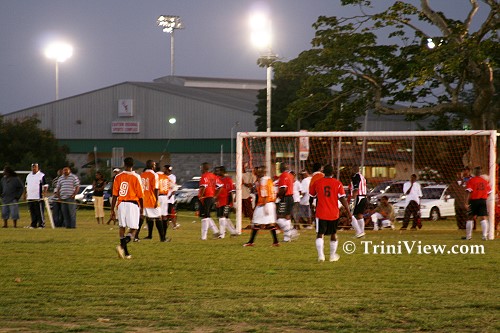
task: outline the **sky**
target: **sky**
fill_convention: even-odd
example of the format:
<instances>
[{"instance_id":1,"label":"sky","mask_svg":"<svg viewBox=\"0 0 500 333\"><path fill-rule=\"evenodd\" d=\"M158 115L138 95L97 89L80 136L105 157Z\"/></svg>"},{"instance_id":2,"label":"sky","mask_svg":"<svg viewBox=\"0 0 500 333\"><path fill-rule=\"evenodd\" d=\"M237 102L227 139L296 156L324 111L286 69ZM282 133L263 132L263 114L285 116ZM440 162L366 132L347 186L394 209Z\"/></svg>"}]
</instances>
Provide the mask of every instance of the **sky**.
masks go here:
<instances>
[{"instance_id":1,"label":"sky","mask_svg":"<svg viewBox=\"0 0 500 333\"><path fill-rule=\"evenodd\" d=\"M52 41L66 41L74 47L73 56L65 62L59 64L59 99L84 93L127 81L150 81L170 74L170 35L163 32L155 22L160 15L179 15L186 28L174 32L175 74L179 76L193 76L266 80L266 71L255 64L260 53L250 42L249 16L258 9L267 11L272 22L273 38L272 49L282 61L292 60L301 52L311 48L311 41L314 36L312 25L319 16L349 16L359 13L355 7L342 7L339 0L273 0L261 1L238 0L0 0L0 114L9 113L55 100L55 62L44 56L44 50ZM456 3L452 10L467 8L467 0L452 0Z\"/></svg>"}]
</instances>

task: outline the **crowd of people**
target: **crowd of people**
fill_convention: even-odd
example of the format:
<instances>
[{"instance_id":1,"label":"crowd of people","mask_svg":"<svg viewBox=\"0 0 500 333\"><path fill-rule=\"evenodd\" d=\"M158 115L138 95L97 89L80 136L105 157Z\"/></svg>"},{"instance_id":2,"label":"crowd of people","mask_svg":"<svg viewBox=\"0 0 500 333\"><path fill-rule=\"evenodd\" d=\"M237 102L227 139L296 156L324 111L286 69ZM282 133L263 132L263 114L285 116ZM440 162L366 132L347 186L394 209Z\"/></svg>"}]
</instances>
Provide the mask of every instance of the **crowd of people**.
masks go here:
<instances>
[{"instance_id":1,"label":"crowd of people","mask_svg":"<svg viewBox=\"0 0 500 333\"><path fill-rule=\"evenodd\" d=\"M318 261L325 261L323 236L330 236L330 261L339 261L337 230L347 224L355 231L355 238L365 237L365 228L369 222L375 231L387 228L394 229L395 216L394 209L386 196L382 196L375 207L370 207L366 180L359 167L353 169L348 194L341 182L333 177L333 165L313 164L311 173L305 169L295 174L286 162L281 162L279 178L271 179L263 165L250 170L244 167L242 175L242 211L244 216L251 219L249 240L242 246L253 247L259 230L269 230L272 236L272 247L279 247L278 232L283 234L283 243L298 239L300 229L315 229ZM161 242L168 242L167 231L170 224L175 230L179 225L176 218L175 203L176 179L171 165L161 166L152 160L148 160L142 174L134 172L134 160L128 156L124 161L124 170L113 169L110 221L118 221L120 244L115 248L120 258L131 258L127 243L140 242L140 231L145 221L148 235L142 239L152 239L155 226ZM198 198L200 202L199 215L201 222L201 240L207 240L209 229L214 238L224 239L228 232L232 237L241 234L229 217L234 207L235 185L223 166L212 167L208 162L200 165L200 176ZM33 163L24 185L11 167L5 166L0 184L0 196L2 203L3 228L8 228L8 220L12 219L15 228L19 219L19 203L23 195L28 204L31 220L30 228L45 228L45 201L49 185L37 162ZM467 167L457 176L457 181L449 185L450 192L455 200L457 227L467 232L463 239L471 240L476 219L482 227L482 239L487 239L488 229L488 213L486 201L491 190L489 183L481 175L481 169L476 167L472 177ZM75 197L79 192L80 181L68 166L60 170L53 181L54 201L51 210L55 227L76 228L76 210ZM410 231L422 227L420 212L420 201L423 195L417 176L413 173L410 180L403 185L405 208L401 231L407 230L411 217L413 221ZM103 194L107 182L101 172L97 171L92 185L96 223L104 225L104 211ZM212 218L212 214L216 214L218 225Z\"/></svg>"}]
</instances>

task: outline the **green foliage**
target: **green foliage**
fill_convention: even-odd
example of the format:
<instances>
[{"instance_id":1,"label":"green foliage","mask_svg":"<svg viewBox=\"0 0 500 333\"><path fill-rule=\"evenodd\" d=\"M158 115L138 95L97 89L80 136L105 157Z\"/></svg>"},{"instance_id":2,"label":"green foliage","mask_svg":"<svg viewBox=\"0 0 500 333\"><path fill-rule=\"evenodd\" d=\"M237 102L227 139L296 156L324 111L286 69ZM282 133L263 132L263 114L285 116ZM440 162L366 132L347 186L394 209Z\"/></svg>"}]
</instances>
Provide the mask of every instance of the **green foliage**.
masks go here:
<instances>
[{"instance_id":1,"label":"green foliage","mask_svg":"<svg viewBox=\"0 0 500 333\"><path fill-rule=\"evenodd\" d=\"M500 4L494 1L471 3L468 16L464 21L447 18L446 13L434 11L430 6L430 1L422 1L418 6L406 1L396 1L386 9L372 15L361 9L360 15L351 17L320 17L312 26L317 30L312 42L313 49L302 52L296 59L276 65L276 92L284 85L288 92L296 91L288 105L282 104L273 109L273 115L289 124L316 114L321 114L320 121L311 122L309 129L350 130L360 127L354 120L370 109L375 109L378 113L416 115L452 115L457 119L467 119L473 129L495 129L500 118L500 109L495 89L498 85L499 39L497 34ZM483 22L477 22L475 4L485 7L489 14ZM371 6L371 0L343 0L342 5ZM278 78L299 77L300 87L287 80L282 81ZM435 46L432 50L428 47L428 40L432 40ZM472 25L481 27L476 31L471 30ZM402 107L394 108L395 103ZM260 115L262 103L259 108Z\"/></svg>"},{"instance_id":2,"label":"green foliage","mask_svg":"<svg viewBox=\"0 0 500 333\"><path fill-rule=\"evenodd\" d=\"M250 237L247 230L240 236L217 240L200 241L200 220L190 212L178 211L181 229L167 231L173 242L160 243L155 229L153 239L129 244L132 260L118 259L115 250L118 240L117 225L96 225L93 210L77 210L77 229L34 230L21 228L29 224L29 213L23 208L21 212L20 228L3 229L0 250L2 254L0 318L3 331L12 332L292 332L494 332L499 330L498 312L500 241L481 241L479 230L474 232L473 240L466 243L459 238L465 233L457 230L453 219L434 222L424 221L423 230L403 233L387 230L377 232L367 231L367 239L355 240L352 230L339 232L339 262L316 262L315 230L302 230L299 240L272 249L270 233L260 231L253 248L241 247ZM484 254L416 254L417 245L484 246ZM415 242L414 254L364 254L364 243L394 245L404 241ZM349 240L358 248L353 255L343 253L343 245ZM328 259L329 244L325 239L325 251Z\"/></svg>"},{"instance_id":3,"label":"green foliage","mask_svg":"<svg viewBox=\"0 0 500 333\"><path fill-rule=\"evenodd\" d=\"M69 164L66 161L67 148L59 146L57 141L52 133L48 130L43 130L38 127L40 121L35 117L19 120L7 122L0 118L0 158L0 165L9 165L18 170L30 170L32 162L37 162L44 173L53 178L56 174L58 169Z\"/></svg>"}]
</instances>

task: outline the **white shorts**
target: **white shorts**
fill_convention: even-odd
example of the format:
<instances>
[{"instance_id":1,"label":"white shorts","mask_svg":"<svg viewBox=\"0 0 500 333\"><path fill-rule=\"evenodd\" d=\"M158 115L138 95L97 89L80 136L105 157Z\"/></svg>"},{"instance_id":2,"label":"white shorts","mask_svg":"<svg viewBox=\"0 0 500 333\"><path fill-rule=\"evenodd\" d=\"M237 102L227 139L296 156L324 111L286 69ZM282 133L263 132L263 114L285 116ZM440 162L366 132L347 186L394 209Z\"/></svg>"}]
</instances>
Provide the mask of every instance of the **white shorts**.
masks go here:
<instances>
[{"instance_id":1,"label":"white shorts","mask_svg":"<svg viewBox=\"0 0 500 333\"><path fill-rule=\"evenodd\" d=\"M169 202L168 196L164 195L162 195L158 197L160 212L161 216L167 216L168 214L168 210Z\"/></svg>"},{"instance_id":2,"label":"white shorts","mask_svg":"<svg viewBox=\"0 0 500 333\"><path fill-rule=\"evenodd\" d=\"M159 207L155 208L144 208L144 213L143 215L148 218L160 218L161 216L161 212Z\"/></svg>"},{"instance_id":3,"label":"white shorts","mask_svg":"<svg viewBox=\"0 0 500 333\"><path fill-rule=\"evenodd\" d=\"M252 223L261 225L264 224L271 224L276 223L276 207L275 203L270 202L272 203L268 203L264 205L266 206L256 206L253 215Z\"/></svg>"},{"instance_id":4,"label":"white shorts","mask_svg":"<svg viewBox=\"0 0 500 333\"><path fill-rule=\"evenodd\" d=\"M119 227L134 229L138 229L139 225L140 213L140 209L138 205L134 203L128 202L121 202L118 206L117 211L117 215Z\"/></svg>"}]
</instances>

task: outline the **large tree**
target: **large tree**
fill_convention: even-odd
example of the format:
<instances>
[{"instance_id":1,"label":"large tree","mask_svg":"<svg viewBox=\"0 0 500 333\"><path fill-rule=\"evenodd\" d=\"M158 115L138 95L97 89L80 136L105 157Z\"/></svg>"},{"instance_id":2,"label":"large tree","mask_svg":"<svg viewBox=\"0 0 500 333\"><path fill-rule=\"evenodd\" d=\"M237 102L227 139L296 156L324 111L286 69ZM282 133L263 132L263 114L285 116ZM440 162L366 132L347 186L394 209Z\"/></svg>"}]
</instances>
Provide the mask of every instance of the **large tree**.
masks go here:
<instances>
[{"instance_id":1,"label":"large tree","mask_svg":"<svg viewBox=\"0 0 500 333\"><path fill-rule=\"evenodd\" d=\"M300 80L300 86L296 91L296 97L285 107L273 106L273 116L275 111L288 114L285 123L292 124L320 113L322 120L314 123L309 130L343 130L356 129L359 125L353 120L371 108L382 114L429 115L467 119L472 129L496 129L500 113L498 97L495 93L495 82L500 56L498 29L500 25L499 4L497 0L470 0L463 20L452 19L444 13L433 9L430 0L396 1L384 11L374 12L371 0L342 0L343 6L356 5L360 7L360 15L351 17L319 17L314 26L316 33L312 42L313 48L303 52L293 61L275 63L275 81L287 85L294 77ZM477 14L481 5L488 9L484 20L478 22ZM281 87L276 85L276 92Z\"/></svg>"},{"instance_id":2,"label":"large tree","mask_svg":"<svg viewBox=\"0 0 500 333\"><path fill-rule=\"evenodd\" d=\"M43 130L38 127L40 122L36 117L6 122L0 116L0 168L8 164L17 170L31 170L31 163L35 162L39 163L44 173L51 177L55 176L58 169L69 164L66 159L67 147L60 147L53 134L47 130Z\"/></svg>"}]
</instances>

